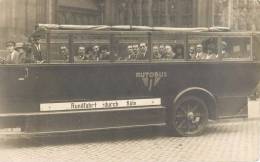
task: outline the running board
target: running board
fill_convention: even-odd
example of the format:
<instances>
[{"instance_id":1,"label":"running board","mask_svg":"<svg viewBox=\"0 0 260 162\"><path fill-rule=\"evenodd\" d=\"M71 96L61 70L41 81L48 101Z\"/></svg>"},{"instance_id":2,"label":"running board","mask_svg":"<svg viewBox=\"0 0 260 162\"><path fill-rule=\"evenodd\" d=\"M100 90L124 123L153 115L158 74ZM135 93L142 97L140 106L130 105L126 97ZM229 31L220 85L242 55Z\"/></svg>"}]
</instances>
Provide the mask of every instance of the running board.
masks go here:
<instances>
[{"instance_id":1,"label":"running board","mask_svg":"<svg viewBox=\"0 0 260 162\"><path fill-rule=\"evenodd\" d=\"M114 127L99 128L87 129L68 130L61 131L37 132L0 132L0 136L1 138L3 137L8 139L13 138L23 138L36 137L53 136L57 135L61 135L68 134L66 135L73 134L82 133L86 132L101 131L109 130L126 129L136 128L151 127L163 127L167 125L164 123L157 123L155 124L137 125L126 126Z\"/></svg>"},{"instance_id":2,"label":"running board","mask_svg":"<svg viewBox=\"0 0 260 162\"><path fill-rule=\"evenodd\" d=\"M23 113L12 113L0 114L0 118L5 117L21 117L38 116L55 115L73 114L89 113L106 112L124 111L132 111L141 110L158 109L164 109L167 107L161 106L151 106L147 107L147 106L145 107L138 107L124 108L120 108L102 109L98 109L82 110L72 111L74 110L68 111L64 111L46 112L41 112Z\"/></svg>"}]
</instances>

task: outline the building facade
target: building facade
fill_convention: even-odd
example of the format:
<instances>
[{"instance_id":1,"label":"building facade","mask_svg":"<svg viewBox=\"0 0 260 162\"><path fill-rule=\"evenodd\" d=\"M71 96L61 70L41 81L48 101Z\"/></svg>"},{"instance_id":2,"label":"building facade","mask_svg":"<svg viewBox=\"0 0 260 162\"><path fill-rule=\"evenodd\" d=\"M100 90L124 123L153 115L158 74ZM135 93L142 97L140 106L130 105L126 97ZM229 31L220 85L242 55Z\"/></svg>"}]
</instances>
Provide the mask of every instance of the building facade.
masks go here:
<instances>
[{"instance_id":1,"label":"building facade","mask_svg":"<svg viewBox=\"0 0 260 162\"><path fill-rule=\"evenodd\" d=\"M212 21L213 25L218 26L227 26L231 28L233 30L243 31L244 30L260 30L260 19L259 21L260 13L260 0L215 0L212 5L213 5L213 12L212 16L213 20Z\"/></svg>"},{"instance_id":2,"label":"building facade","mask_svg":"<svg viewBox=\"0 0 260 162\"><path fill-rule=\"evenodd\" d=\"M0 48L4 47L3 45L7 40L26 41L29 34L33 31L36 24L41 23L73 24L84 25L88 24L123 25L137 25L160 26L183 27L198 27L221 26L228 26L235 30L251 30L260 29L260 21L256 18L260 16L260 5L259 0L72 0L0 0Z\"/></svg>"}]
</instances>

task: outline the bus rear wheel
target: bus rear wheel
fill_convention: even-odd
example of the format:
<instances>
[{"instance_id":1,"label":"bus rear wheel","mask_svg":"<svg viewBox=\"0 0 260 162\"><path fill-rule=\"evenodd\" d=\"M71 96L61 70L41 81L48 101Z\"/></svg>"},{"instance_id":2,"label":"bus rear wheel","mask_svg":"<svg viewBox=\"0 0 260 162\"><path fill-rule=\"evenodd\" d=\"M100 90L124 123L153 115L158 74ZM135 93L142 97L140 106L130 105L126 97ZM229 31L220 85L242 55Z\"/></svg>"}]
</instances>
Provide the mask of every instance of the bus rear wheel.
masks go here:
<instances>
[{"instance_id":1,"label":"bus rear wheel","mask_svg":"<svg viewBox=\"0 0 260 162\"><path fill-rule=\"evenodd\" d=\"M206 103L201 98L194 96L185 96L181 98L176 102L176 103L173 110L173 121L172 126L174 127L175 133L180 136L195 136L199 135L205 130L208 120L208 109Z\"/></svg>"}]
</instances>

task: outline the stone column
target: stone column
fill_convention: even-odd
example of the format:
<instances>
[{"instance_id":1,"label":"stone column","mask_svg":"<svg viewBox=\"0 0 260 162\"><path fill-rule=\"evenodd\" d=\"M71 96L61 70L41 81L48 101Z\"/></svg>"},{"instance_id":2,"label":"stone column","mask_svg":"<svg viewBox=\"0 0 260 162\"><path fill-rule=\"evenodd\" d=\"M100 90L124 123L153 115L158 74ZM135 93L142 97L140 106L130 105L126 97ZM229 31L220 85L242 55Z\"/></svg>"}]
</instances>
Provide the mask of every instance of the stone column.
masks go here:
<instances>
[{"instance_id":1,"label":"stone column","mask_svg":"<svg viewBox=\"0 0 260 162\"><path fill-rule=\"evenodd\" d=\"M152 10L152 6L153 0L148 0L147 13L148 11L148 24L149 26L153 26L153 19Z\"/></svg>"},{"instance_id":2,"label":"stone column","mask_svg":"<svg viewBox=\"0 0 260 162\"><path fill-rule=\"evenodd\" d=\"M138 24L136 25L142 25L142 0L138 0L137 11L138 20Z\"/></svg>"},{"instance_id":3,"label":"stone column","mask_svg":"<svg viewBox=\"0 0 260 162\"><path fill-rule=\"evenodd\" d=\"M170 20L169 7L169 0L165 0L165 24L166 26L170 26Z\"/></svg>"},{"instance_id":4,"label":"stone column","mask_svg":"<svg viewBox=\"0 0 260 162\"><path fill-rule=\"evenodd\" d=\"M47 8L46 14L47 12L46 16L47 14L46 19L46 23L47 23L51 24L56 23L57 16L56 12L57 14L57 0L47 0L46 5L46 10Z\"/></svg>"}]
</instances>

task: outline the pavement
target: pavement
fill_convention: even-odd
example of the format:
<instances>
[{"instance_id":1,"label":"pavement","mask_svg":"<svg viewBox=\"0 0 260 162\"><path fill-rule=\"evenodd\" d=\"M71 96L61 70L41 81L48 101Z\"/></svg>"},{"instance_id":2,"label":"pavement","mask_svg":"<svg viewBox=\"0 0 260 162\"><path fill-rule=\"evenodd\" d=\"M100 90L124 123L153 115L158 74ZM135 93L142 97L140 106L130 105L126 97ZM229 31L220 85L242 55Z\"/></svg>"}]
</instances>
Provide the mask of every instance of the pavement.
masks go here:
<instances>
[{"instance_id":1,"label":"pavement","mask_svg":"<svg viewBox=\"0 0 260 162\"><path fill-rule=\"evenodd\" d=\"M234 119L222 120L210 122L205 133L197 137L171 137L167 135L164 127L155 127L105 131L91 132L79 135L74 135L54 137L35 138L14 140L5 140L0 143L0 162L88 162L176 162L242 162L257 161L260 156L260 119Z\"/></svg>"}]
</instances>

